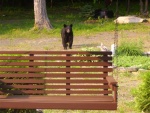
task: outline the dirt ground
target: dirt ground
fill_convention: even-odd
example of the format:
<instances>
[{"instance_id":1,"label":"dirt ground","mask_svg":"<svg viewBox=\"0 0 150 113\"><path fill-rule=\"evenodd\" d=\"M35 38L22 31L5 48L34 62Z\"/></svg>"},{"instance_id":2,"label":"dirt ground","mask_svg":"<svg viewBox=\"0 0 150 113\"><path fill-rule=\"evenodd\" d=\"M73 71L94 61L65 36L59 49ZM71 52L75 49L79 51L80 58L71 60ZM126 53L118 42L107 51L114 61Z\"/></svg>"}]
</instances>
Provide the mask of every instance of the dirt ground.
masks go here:
<instances>
[{"instance_id":1,"label":"dirt ground","mask_svg":"<svg viewBox=\"0 0 150 113\"><path fill-rule=\"evenodd\" d=\"M1 39L0 44L0 50L63 50L63 47L61 41L61 37L50 38L40 37L42 38L32 39L25 38L11 39ZM102 42L109 50L111 46L114 42L114 32L103 32L92 36L80 36L82 37L76 36L74 34L74 40L73 44L72 51L75 50L81 50L82 48L91 47L95 48L98 50L100 50L96 47L99 46ZM119 31L118 34L118 39L119 43L122 39L129 40L129 41L132 40L136 41L139 40L143 40L144 46L144 51L150 51L150 43L149 45L150 39L150 31L148 32L140 32L132 30L128 31Z\"/></svg>"}]
</instances>

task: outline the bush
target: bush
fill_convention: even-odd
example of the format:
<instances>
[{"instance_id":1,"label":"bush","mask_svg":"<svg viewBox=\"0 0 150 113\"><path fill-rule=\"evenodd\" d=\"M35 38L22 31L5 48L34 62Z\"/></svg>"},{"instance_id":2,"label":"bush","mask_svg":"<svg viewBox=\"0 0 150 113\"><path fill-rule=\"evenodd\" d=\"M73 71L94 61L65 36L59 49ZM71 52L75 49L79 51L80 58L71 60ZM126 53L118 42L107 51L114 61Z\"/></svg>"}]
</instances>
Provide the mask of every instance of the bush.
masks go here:
<instances>
[{"instance_id":1,"label":"bush","mask_svg":"<svg viewBox=\"0 0 150 113\"><path fill-rule=\"evenodd\" d=\"M135 90L135 99L136 105L138 109L145 112L146 113L150 113L150 72L148 71L149 72L145 72L140 74L142 79L142 82L139 87Z\"/></svg>"},{"instance_id":2,"label":"bush","mask_svg":"<svg viewBox=\"0 0 150 113\"><path fill-rule=\"evenodd\" d=\"M136 42L132 41L128 42L130 41L126 42L128 41L122 41L118 48L117 54L120 55L134 56L138 56L141 55L139 56L143 55L143 46L141 42Z\"/></svg>"},{"instance_id":3,"label":"bush","mask_svg":"<svg viewBox=\"0 0 150 113\"><path fill-rule=\"evenodd\" d=\"M80 17L81 16L82 17L89 18L93 16L94 8L90 5L86 4L88 5L84 5L81 9Z\"/></svg>"}]
</instances>

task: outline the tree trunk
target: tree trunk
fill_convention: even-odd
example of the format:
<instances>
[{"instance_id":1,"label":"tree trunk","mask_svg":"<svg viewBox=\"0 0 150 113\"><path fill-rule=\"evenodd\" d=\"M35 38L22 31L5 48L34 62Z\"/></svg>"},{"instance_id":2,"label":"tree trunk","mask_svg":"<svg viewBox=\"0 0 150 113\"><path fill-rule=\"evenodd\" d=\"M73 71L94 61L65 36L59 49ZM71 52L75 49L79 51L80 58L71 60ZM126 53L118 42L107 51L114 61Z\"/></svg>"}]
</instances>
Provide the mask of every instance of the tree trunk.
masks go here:
<instances>
[{"instance_id":1,"label":"tree trunk","mask_svg":"<svg viewBox=\"0 0 150 113\"><path fill-rule=\"evenodd\" d=\"M148 0L145 0L145 8L144 12L147 13L148 13Z\"/></svg>"},{"instance_id":2,"label":"tree trunk","mask_svg":"<svg viewBox=\"0 0 150 113\"><path fill-rule=\"evenodd\" d=\"M130 0L127 0L127 14L129 14L130 8Z\"/></svg>"},{"instance_id":3,"label":"tree trunk","mask_svg":"<svg viewBox=\"0 0 150 113\"><path fill-rule=\"evenodd\" d=\"M146 16L148 16L148 0L144 0L144 1L143 3L143 0L140 0L140 11L141 15ZM145 5L144 3L145 2Z\"/></svg>"},{"instance_id":4,"label":"tree trunk","mask_svg":"<svg viewBox=\"0 0 150 113\"><path fill-rule=\"evenodd\" d=\"M38 29L43 29L44 28L48 29L52 29L52 26L49 19L48 19L46 7L46 0L34 0L34 10L35 22L34 27Z\"/></svg>"},{"instance_id":5,"label":"tree trunk","mask_svg":"<svg viewBox=\"0 0 150 113\"><path fill-rule=\"evenodd\" d=\"M143 0L140 0L140 12L142 16L143 14Z\"/></svg>"},{"instance_id":6,"label":"tree trunk","mask_svg":"<svg viewBox=\"0 0 150 113\"><path fill-rule=\"evenodd\" d=\"M116 19L119 15L118 9L119 5L119 2L120 1L116 0Z\"/></svg>"}]
</instances>

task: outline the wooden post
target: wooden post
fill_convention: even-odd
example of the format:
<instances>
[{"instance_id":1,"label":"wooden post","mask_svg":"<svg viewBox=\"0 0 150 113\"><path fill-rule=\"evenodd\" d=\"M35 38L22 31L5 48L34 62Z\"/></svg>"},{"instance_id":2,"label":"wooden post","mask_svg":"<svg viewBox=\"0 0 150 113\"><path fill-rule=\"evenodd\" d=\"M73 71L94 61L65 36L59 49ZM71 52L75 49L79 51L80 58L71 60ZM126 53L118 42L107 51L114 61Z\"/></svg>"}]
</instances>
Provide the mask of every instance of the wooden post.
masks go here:
<instances>
[{"instance_id":1,"label":"wooden post","mask_svg":"<svg viewBox=\"0 0 150 113\"><path fill-rule=\"evenodd\" d=\"M34 56L34 54L29 54L29 56ZM29 60L29 62L34 62L34 60ZM30 66L28 67L32 67L34 66ZM30 72L28 73L32 73L34 72Z\"/></svg>"},{"instance_id":2,"label":"wooden post","mask_svg":"<svg viewBox=\"0 0 150 113\"><path fill-rule=\"evenodd\" d=\"M71 71L68 71L67 70L66 75L71 73L69 72ZM70 80L70 77L66 77L66 80ZM66 86L70 86L70 83L66 83ZM70 88L66 88L66 91L70 91ZM66 54L66 57L69 57L70 55L71 54ZM68 62L70 62L70 60L66 60L66 64ZM70 66L66 66L67 69L71 67ZM70 95L70 93L66 93L66 95Z\"/></svg>"},{"instance_id":3,"label":"wooden post","mask_svg":"<svg viewBox=\"0 0 150 113\"><path fill-rule=\"evenodd\" d=\"M102 72L105 74L108 76L108 72ZM108 68L108 66L104 66L103 68ZM105 55L102 56L107 57L108 55L103 54ZM108 60L104 60L104 62L108 62ZM108 85L108 83L104 83L104 85ZM108 89L104 89L104 91L108 91ZM106 80L106 77L104 77L104 80ZM105 94L103 95L107 95L109 94Z\"/></svg>"},{"instance_id":4,"label":"wooden post","mask_svg":"<svg viewBox=\"0 0 150 113\"><path fill-rule=\"evenodd\" d=\"M118 94L117 92L118 86L114 85L116 86L112 86L114 87L114 101L117 102L118 98L117 100Z\"/></svg>"}]
</instances>

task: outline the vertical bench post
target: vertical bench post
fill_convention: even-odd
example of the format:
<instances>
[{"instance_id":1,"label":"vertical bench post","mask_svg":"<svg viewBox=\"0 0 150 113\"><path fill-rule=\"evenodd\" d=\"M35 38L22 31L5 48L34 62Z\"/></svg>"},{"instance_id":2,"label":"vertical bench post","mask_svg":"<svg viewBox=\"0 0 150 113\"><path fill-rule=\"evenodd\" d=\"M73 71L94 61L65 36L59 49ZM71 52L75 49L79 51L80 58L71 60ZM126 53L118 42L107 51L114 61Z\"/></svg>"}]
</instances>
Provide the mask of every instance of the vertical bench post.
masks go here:
<instances>
[{"instance_id":1,"label":"vertical bench post","mask_svg":"<svg viewBox=\"0 0 150 113\"><path fill-rule=\"evenodd\" d=\"M29 54L29 56L34 56L34 54ZM29 62L34 62L34 60L29 60ZM32 67L34 66L30 66L28 67Z\"/></svg>"},{"instance_id":2,"label":"vertical bench post","mask_svg":"<svg viewBox=\"0 0 150 113\"><path fill-rule=\"evenodd\" d=\"M33 54L29 54L30 57L35 55ZM34 60L29 60L29 62L34 62ZM28 66L31 67L35 67L33 66ZM33 72L28 72L31 73L35 73Z\"/></svg>"},{"instance_id":3,"label":"vertical bench post","mask_svg":"<svg viewBox=\"0 0 150 113\"><path fill-rule=\"evenodd\" d=\"M35 55L33 54L29 54L30 57ZM34 60L29 60L29 62L34 62ZM29 66L29 68L32 67L34 66ZM33 72L27 72L30 73L35 73Z\"/></svg>"},{"instance_id":4,"label":"vertical bench post","mask_svg":"<svg viewBox=\"0 0 150 113\"><path fill-rule=\"evenodd\" d=\"M70 72L70 71L66 71L66 75L71 73ZM66 87L71 85L70 84L70 83L66 83ZM66 80L70 80L70 77L66 77ZM66 88L66 91L70 91L70 88ZM71 54L66 54L66 57L69 57L70 55ZM66 60L66 64L68 62L70 62L70 60ZM70 68L70 66L66 66L66 70L68 68ZM66 95L70 95L70 93L66 93Z\"/></svg>"},{"instance_id":5,"label":"vertical bench post","mask_svg":"<svg viewBox=\"0 0 150 113\"><path fill-rule=\"evenodd\" d=\"M102 56L106 57L109 56L105 54ZM102 72L107 75L108 75L108 72ZM108 66L103 66L103 68L108 68ZM104 62L108 62L108 60L103 60ZM108 85L108 83L104 83L104 85ZM108 91L108 89L104 89L104 91ZM106 77L104 77L104 80L106 80ZM109 94L105 94L103 95L107 95Z\"/></svg>"},{"instance_id":6,"label":"vertical bench post","mask_svg":"<svg viewBox=\"0 0 150 113\"><path fill-rule=\"evenodd\" d=\"M118 86L114 86L114 101L117 102L118 101L118 97L117 99L118 96L118 92L117 94L118 88Z\"/></svg>"}]
</instances>

